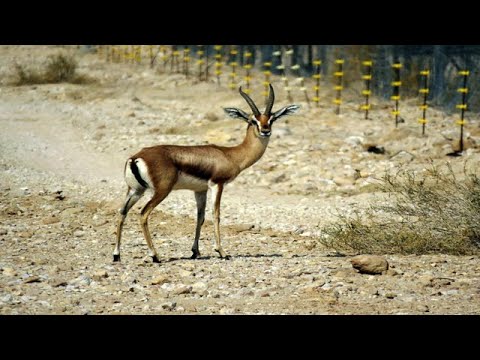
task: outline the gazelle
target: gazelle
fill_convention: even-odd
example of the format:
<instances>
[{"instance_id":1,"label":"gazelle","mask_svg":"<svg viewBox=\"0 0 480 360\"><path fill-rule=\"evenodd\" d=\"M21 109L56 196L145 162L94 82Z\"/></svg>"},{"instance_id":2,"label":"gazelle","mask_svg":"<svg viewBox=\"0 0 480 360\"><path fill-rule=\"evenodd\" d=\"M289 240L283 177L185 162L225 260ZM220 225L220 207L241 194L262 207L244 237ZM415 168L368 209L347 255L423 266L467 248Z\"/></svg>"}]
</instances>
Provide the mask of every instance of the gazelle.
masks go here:
<instances>
[{"instance_id":1,"label":"gazelle","mask_svg":"<svg viewBox=\"0 0 480 360\"><path fill-rule=\"evenodd\" d=\"M144 148L139 152L128 159L124 168L125 180L128 186L126 198L123 206L120 210L121 217L118 223L116 244L113 254L113 261L120 261L120 244L123 225L128 212L143 195L147 189L152 189L153 195L141 211L141 225L153 262L159 262L159 258L152 241L148 226L148 218L153 209L163 201L172 190L187 189L194 191L197 207L197 221L191 259L200 257L199 242L201 228L204 222L207 196L207 190L211 189L211 198L213 207L214 229L216 243L214 248L219 254L221 258L229 258L222 248L219 226L221 198L225 185L235 179L241 171L251 166L261 158L265 151L271 135L273 122L298 110L299 105L290 105L272 113L275 97L273 88L270 84L270 90L265 112L261 114L254 102L240 87L239 91L252 110L252 115L236 108L223 108L227 115L233 118L242 119L248 124L245 138L241 144L233 147L228 147L213 145L189 146L163 145Z\"/></svg>"}]
</instances>

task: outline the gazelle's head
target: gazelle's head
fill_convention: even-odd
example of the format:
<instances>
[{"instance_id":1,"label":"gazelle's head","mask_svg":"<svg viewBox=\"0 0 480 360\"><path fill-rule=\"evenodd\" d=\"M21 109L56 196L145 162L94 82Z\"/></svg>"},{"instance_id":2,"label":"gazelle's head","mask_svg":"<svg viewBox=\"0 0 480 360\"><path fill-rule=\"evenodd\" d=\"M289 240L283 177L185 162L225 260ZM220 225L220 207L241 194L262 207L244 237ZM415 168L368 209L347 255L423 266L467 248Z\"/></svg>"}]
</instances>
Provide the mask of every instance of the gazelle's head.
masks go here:
<instances>
[{"instance_id":1,"label":"gazelle's head","mask_svg":"<svg viewBox=\"0 0 480 360\"><path fill-rule=\"evenodd\" d=\"M250 125L254 126L255 136L262 138L267 138L271 136L272 132L272 126L273 122L284 116L295 113L299 109L299 105L289 105L275 112L272 112L272 108L275 100L275 94L272 85L270 84L269 96L264 114L261 114L254 102L246 93L242 91L241 86L239 89L241 96L246 100L252 111L252 116L242 110L237 108L224 108L224 110L230 117L243 119L245 121Z\"/></svg>"}]
</instances>

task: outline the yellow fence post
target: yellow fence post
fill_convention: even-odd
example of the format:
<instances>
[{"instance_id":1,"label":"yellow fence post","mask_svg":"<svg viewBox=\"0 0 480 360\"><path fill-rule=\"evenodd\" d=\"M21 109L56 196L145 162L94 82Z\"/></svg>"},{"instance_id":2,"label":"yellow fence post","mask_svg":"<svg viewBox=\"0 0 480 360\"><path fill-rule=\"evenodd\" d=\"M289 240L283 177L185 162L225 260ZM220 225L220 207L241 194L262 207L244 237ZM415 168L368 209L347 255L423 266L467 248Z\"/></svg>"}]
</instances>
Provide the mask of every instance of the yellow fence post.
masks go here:
<instances>
[{"instance_id":1,"label":"yellow fence post","mask_svg":"<svg viewBox=\"0 0 480 360\"><path fill-rule=\"evenodd\" d=\"M167 52L167 47L165 46L160 46L160 52L163 54L161 58L163 62L163 71L165 74L166 70L166 67L169 60L169 56Z\"/></svg>"},{"instance_id":2,"label":"yellow fence post","mask_svg":"<svg viewBox=\"0 0 480 360\"><path fill-rule=\"evenodd\" d=\"M343 68L344 60L342 59L336 59L334 64L337 64L337 71L334 72L334 76L337 80L334 89L336 92L336 96L334 100L334 104L336 104L336 114L339 115L340 113L340 109L342 101L342 98L341 98L343 86L342 87L344 73L343 72Z\"/></svg>"},{"instance_id":3,"label":"yellow fence post","mask_svg":"<svg viewBox=\"0 0 480 360\"><path fill-rule=\"evenodd\" d=\"M237 60L237 56L238 52L236 48L232 48L230 51L230 61L231 71L230 75L231 79L229 84L229 88L234 89L236 88L236 78L237 76L236 69L238 65Z\"/></svg>"},{"instance_id":4,"label":"yellow fence post","mask_svg":"<svg viewBox=\"0 0 480 360\"><path fill-rule=\"evenodd\" d=\"M189 55L190 54L190 50L189 48L185 46L183 50L183 65L184 73L187 79L189 76L189 64L191 59Z\"/></svg>"},{"instance_id":5,"label":"yellow fence post","mask_svg":"<svg viewBox=\"0 0 480 360\"><path fill-rule=\"evenodd\" d=\"M214 46L215 52L215 56L214 54L215 60L215 74L217 78L217 84L220 85L220 76L222 73L222 55L221 51L222 49L222 45L216 45Z\"/></svg>"},{"instance_id":6,"label":"yellow fence post","mask_svg":"<svg viewBox=\"0 0 480 360\"><path fill-rule=\"evenodd\" d=\"M366 96L365 97L365 102L361 107L362 110L365 110L365 119L368 119L369 111L371 107L369 99L371 94L371 90L372 70L373 62L370 60L366 60L368 61L363 61L362 64L365 68L365 71L361 78L365 81L365 88L362 92L362 95Z\"/></svg>"},{"instance_id":7,"label":"yellow fence post","mask_svg":"<svg viewBox=\"0 0 480 360\"><path fill-rule=\"evenodd\" d=\"M203 45L198 45L197 55L198 57L197 63L198 67L198 79L200 82L202 77L203 71L203 65L205 62L204 58L204 54Z\"/></svg>"},{"instance_id":8,"label":"yellow fence post","mask_svg":"<svg viewBox=\"0 0 480 360\"><path fill-rule=\"evenodd\" d=\"M462 153L464 149L464 142L463 138L464 136L464 132L465 118L464 120L465 111L467 111L467 99L466 99L468 91L467 84L468 77L471 73L467 70L459 71L459 75L463 77L463 83L462 87L457 90L458 92L462 94L462 103L456 106L458 108L461 110L461 114L460 119L457 123L460 127L459 153Z\"/></svg>"},{"instance_id":9,"label":"yellow fence post","mask_svg":"<svg viewBox=\"0 0 480 360\"><path fill-rule=\"evenodd\" d=\"M428 107L427 100L429 91L428 82L430 73L429 70L424 70L420 72L420 74L423 78L423 88L419 88L419 93L423 95L423 101L421 106L420 104L420 108L422 111L422 118L418 120L421 125L422 123L422 135L425 135L426 124L427 122L426 115L426 111Z\"/></svg>"},{"instance_id":10,"label":"yellow fence post","mask_svg":"<svg viewBox=\"0 0 480 360\"><path fill-rule=\"evenodd\" d=\"M246 71L246 74L244 78L246 84L244 92L249 95L251 91L250 87L250 84L252 79L250 71L252 67L252 64L250 63L252 55L253 54L249 51L245 51L244 54L244 66L243 66Z\"/></svg>"},{"instance_id":11,"label":"yellow fence post","mask_svg":"<svg viewBox=\"0 0 480 360\"><path fill-rule=\"evenodd\" d=\"M400 63L395 63L391 66L394 70L395 78L391 85L392 85L393 89L393 94L391 98L391 99L395 101L395 107L393 112L392 113L395 117L395 126L398 127L399 120L399 116L400 112L399 111L400 89L401 84L400 69L402 68L402 64Z\"/></svg>"},{"instance_id":12,"label":"yellow fence post","mask_svg":"<svg viewBox=\"0 0 480 360\"><path fill-rule=\"evenodd\" d=\"M299 84L299 90L303 92L308 106L310 109L310 101L308 95L307 90L305 86L305 82L303 77L301 77L300 70L300 65L298 64L294 64L296 65L291 66L292 71L294 71L297 77L296 76L296 80Z\"/></svg>"},{"instance_id":13,"label":"yellow fence post","mask_svg":"<svg viewBox=\"0 0 480 360\"><path fill-rule=\"evenodd\" d=\"M320 85L321 71L321 60L318 60L318 59L313 61L313 65L316 67L315 72L312 77L315 79L315 83L314 87L315 95L313 98L313 102L315 102L317 107L319 106L320 97L319 96Z\"/></svg>"}]
</instances>

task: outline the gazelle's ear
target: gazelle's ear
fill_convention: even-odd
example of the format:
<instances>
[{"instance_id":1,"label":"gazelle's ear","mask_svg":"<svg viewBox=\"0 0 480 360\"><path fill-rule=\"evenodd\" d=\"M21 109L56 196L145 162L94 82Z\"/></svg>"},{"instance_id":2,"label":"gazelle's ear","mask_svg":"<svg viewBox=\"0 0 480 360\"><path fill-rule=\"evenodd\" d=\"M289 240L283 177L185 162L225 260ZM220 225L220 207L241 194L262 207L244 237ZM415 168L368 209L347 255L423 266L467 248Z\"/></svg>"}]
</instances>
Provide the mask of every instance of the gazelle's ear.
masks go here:
<instances>
[{"instance_id":1,"label":"gazelle's ear","mask_svg":"<svg viewBox=\"0 0 480 360\"><path fill-rule=\"evenodd\" d=\"M244 111L237 108L224 108L225 113L230 117L233 118L238 118L242 119L247 122L249 122L249 115L245 112Z\"/></svg>"},{"instance_id":2,"label":"gazelle's ear","mask_svg":"<svg viewBox=\"0 0 480 360\"><path fill-rule=\"evenodd\" d=\"M284 116L290 115L296 113L300 107L299 105L290 105L288 106L283 108L277 111L272 114L272 122Z\"/></svg>"}]
</instances>

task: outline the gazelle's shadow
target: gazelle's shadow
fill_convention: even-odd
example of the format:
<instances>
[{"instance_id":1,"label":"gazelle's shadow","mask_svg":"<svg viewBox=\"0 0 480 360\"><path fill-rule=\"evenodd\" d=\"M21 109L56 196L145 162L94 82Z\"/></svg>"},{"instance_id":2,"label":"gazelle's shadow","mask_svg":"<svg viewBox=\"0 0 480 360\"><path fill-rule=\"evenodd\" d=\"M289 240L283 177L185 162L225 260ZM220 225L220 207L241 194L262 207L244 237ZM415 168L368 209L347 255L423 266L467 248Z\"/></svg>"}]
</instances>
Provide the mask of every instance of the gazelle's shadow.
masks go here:
<instances>
[{"instance_id":1,"label":"gazelle's shadow","mask_svg":"<svg viewBox=\"0 0 480 360\"><path fill-rule=\"evenodd\" d=\"M283 257L283 255L274 253L275 254L250 254L230 256L229 259L222 259L226 261L233 260L236 258L266 258L279 257ZM198 261L214 259L221 259L220 257L216 256L201 256L193 260L191 257L172 257L164 261L165 263L172 262L188 260L194 261Z\"/></svg>"}]
</instances>

